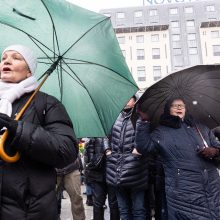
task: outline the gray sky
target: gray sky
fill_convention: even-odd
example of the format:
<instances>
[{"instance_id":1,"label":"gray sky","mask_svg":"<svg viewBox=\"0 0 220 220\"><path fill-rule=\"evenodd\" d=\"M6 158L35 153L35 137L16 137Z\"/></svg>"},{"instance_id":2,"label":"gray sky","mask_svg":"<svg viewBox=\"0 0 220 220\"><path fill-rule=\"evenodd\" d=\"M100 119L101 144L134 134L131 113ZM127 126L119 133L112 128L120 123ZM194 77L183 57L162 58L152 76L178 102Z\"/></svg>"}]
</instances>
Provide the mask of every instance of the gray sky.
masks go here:
<instances>
[{"instance_id":1,"label":"gray sky","mask_svg":"<svg viewBox=\"0 0 220 220\"><path fill-rule=\"evenodd\" d=\"M107 8L112 8L127 7L138 6L142 6L143 4L143 0L67 0L70 2L84 8L88 9L92 11L99 12L99 10Z\"/></svg>"}]
</instances>

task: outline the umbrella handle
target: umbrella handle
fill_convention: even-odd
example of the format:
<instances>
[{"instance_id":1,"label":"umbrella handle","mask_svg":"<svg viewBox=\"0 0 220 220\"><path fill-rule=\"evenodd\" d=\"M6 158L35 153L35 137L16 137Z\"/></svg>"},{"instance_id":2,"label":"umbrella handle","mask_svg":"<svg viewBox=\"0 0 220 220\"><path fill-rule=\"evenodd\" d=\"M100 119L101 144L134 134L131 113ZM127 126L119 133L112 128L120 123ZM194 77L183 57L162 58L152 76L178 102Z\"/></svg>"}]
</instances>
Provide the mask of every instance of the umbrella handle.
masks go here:
<instances>
[{"instance_id":1,"label":"umbrella handle","mask_svg":"<svg viewBox=\"0 0 220 220\"><path fill-rule=\"evenodd\" d=\"M3 134L0 139L0 157L5 161L9 163L13 163L19 160L20 156L19 152L15 152L17 153L13 156L11 156L7 155L7 154L4 149L4 144L8 136L8 130L6 130Z\"/></svg>"}]
</instances>

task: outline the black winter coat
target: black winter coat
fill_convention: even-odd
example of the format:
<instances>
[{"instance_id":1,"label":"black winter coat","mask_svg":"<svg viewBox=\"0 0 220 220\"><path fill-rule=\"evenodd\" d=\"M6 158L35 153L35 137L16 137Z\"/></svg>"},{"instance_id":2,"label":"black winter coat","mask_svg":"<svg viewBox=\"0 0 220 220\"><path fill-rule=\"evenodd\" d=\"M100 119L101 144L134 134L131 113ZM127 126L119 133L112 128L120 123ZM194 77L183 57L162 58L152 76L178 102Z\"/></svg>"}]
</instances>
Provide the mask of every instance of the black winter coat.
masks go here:
<instances>
[{"instance_id":1,"label":"black winter coat","mask_svg":"<svg viewBox=\"0 0 220 220\"><path fill-rule=\"evenodd\" d=\"M39 92L26 110L19 122L15 136L10 136L6 144L6 148L11 148L18 149L21 156L20 160L15 163L8 163L2 162L0 168L0 174L1 180L0 184L1 194L1 199L0 220L38 220L42 219L49 220L57 220L57 202L55 190L56 180L56 174L55 167L64 167L73 161L77 156L77 143L69 116L68 116L64 107L58 100L51 96ZM12 118L20 110L25 102L29 98L30 94L25 94L18 100L13 103L13 111ZM43 117L39 119L39 113L36 109L41 105L39 101L43 102L44 108L42 113Z\"/></svg>"},{"instance_id":2,"label":"black winter coat","mask_svg":"<svg viewBox=\"0 0 220 220\"><path fill-rule=\"evenodd\" d=\"M146 189L148 186L148 159L146 156L133 154L132 153L134 146L135 131L133 127L132 123L130 119L130 112L128 113L122 112L117 119L112 129L110 140L110 147L112 152L111 155L106 156L106 176L107 184L111 185L115 187L124 187L142 190Z\"/></svg>"},{"instance_id":3,"label":"black winter coat","mask_svg":"<svg viewBox=\"0 0 220 220\"><path fill-rule=\"evenodd\" d=\"M144 153L147 152L155 151L159 152L163 159L165 174L165 183L168 211L168 220L220 220L220 176L213 160L202 158L197 152L197 146L203 146L201 137L195 127L192 127L183 122L181 124L179 128L175 128L163 125L158 127L152 134L150 137L149 132L149 123L138 121L137 124L136 143L138 152ZM213 134L208 128L203 125L199 125L199 128L204 138L209 146L220 148L220 142L217 142Z\"/></svg>"},{"instance_id":4,"label":"black winter coat","mask_svg":"<svg viewBox=\"0 0 220 220\"><path fill-rule=\"evenodd\" d=\"M89 142L88 143L85 148L84 156L85 168L85 174L86 182L88 183L97 182L101 182L105 183L105 165L104 144L104 138L90 138Z\"/></svg>"}]
</instances>

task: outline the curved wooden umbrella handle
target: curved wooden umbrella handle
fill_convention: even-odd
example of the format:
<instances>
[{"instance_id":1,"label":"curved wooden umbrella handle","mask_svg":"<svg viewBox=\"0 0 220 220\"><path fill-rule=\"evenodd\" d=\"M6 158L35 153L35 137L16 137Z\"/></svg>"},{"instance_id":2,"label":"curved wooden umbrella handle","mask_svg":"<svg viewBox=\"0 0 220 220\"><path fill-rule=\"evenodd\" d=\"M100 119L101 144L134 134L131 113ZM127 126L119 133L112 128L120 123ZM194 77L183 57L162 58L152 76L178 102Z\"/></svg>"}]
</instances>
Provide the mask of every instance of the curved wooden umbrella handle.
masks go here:
<instances>
[{"instance_id":1,"label":"curved wooden umbrella handle","mask_svg":"<svg viewBox=\"0 0 220 220\"><path fill-rule=\"evenodd\" d=\"M8 136L8 131L6 130L3 134L0 139L0 155L3 160L10 163L13 163L19 160L20 159L20 155L19 152L15 152L17 153L13 156L11 156L7 155L7 154L4 149L4 144Z\"/></svg>"}]
</instances>

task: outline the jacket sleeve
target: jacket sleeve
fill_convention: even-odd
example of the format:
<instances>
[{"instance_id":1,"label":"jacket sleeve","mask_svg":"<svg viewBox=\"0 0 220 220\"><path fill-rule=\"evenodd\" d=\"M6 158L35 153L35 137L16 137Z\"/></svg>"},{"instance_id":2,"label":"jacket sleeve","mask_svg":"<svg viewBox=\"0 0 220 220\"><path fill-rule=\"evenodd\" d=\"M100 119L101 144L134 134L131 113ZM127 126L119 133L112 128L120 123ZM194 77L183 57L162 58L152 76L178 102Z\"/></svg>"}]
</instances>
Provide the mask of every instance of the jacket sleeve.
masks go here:
<instances>
[{"instance_id":1,"label":"jacket sleeve","mask_svg":"<svg viewBox=\"0 0 220 220\"><path fill-rule=\"evenodd\" d=\"M150 123L148 122L144 122L139 119L138 119L136 123L135 142L135 147L139 153L145 155L150 152L153 153L158 153L157 146L159 145L160 139L160 135L159 131L155 130L152 135L151 133L150 135Z\"/></svg>"},{"instance_id":2,"label":"jacket sleeve","mask_svg":"<svg viewBox=\"0 0 220 220\"><path fill-rule=\"evenodd\" d=\"M45 112L44 125L42 126L32 123L26 120L22 121L19 121L18 126L15 137L12 141L12 146L16 147L23 155L21 156L27 157L36 161L53 166L57 168L61 168L73 162L77 157L78 151L77 142L72 125L71 121L63 105L57 100L54 97L48 96L47 105Z\"/></svg>"}]
</instances>

